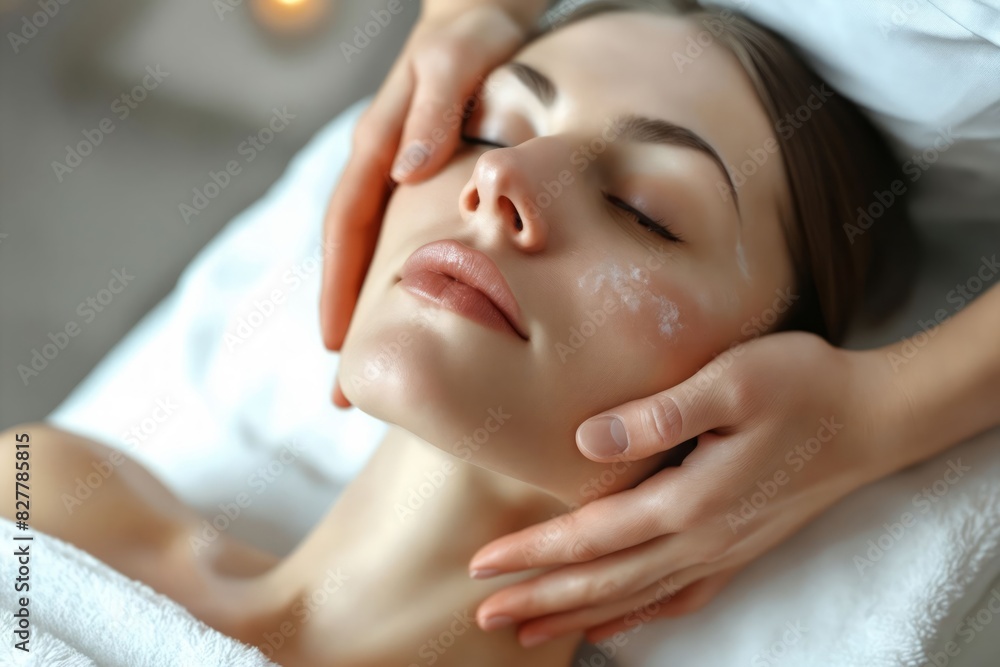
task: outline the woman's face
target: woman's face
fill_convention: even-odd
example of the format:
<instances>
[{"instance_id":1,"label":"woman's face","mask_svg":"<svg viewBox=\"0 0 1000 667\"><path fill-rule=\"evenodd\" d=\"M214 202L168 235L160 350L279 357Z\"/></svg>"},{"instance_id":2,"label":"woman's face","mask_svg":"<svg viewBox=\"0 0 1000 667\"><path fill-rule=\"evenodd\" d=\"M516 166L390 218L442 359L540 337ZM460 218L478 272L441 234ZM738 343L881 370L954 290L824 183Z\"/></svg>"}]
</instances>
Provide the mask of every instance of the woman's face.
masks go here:
<instances>
[{"instance_id":1,"label":"woman's face","mask_svg":"<svg viewBox=\"0 0 1000 667\"><path fill-rule=\"evenodd\" d=\"M542 488L563 499L581 501L634 485L657 463L612 466L591 462L580 454L573 439L578 425L593 414L680 384L735 341L764 333L758 322L793 285L792 268L779 220L789 209L781 156L773 150L775 134L746 74L728 50L712 40L712 27L678 17L636 12L614 12L583 19L537 39L489 76L463 131L468 140L441 172L420 184L398 186L388 205L379 242L342 350L339 377L344 393L354 405L460 457ZM762 155L755 173L733 195L725 167ZM493 263L503 280L468 257L470 252ZM456 115L440 119L445 128L462 122ZM475 277L452 280L464 267Z\"/></svg>"}]
</instances>

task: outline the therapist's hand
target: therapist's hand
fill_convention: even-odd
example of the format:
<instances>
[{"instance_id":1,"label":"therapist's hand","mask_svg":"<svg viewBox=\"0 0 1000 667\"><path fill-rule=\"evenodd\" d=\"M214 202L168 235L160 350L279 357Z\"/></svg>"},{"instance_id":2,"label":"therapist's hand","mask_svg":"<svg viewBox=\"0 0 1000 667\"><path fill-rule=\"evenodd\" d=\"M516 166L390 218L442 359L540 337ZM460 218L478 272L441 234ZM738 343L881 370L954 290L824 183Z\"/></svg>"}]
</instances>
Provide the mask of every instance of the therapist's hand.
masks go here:
<instances>
[{"instance_id":1,"label":"therapist's hand","mask_svg":"<svg viewBox=\"0 0 1000 667\"><path fill-rule=\"evenodd\" d=\"M634 401L587 420L577 433L578 446L589 459L612 462L615 442L628 443L618 456L630 461L649 457L698 436L697 448L677 467L663 469L633 489L602 498L567 514L493 541L474 555L469 569L484 571L486 576L540 567L559 566L494 594L482 603L477 613L478 624L491 628L517 622L522 643L532 644L582 629L593 642L619 631L636 630L648 619L685 614L709 602L741 567L774 547L846 494L901 467L888 440L899 435L894 425L907 418L909 404L894 378L883 350L853 351L838 349L811 333L775 333L729 349L685 382L650 398Z\"/></svg>"},{"instance_id":2,"label":"therapist's hand","mask_svg":"<svg viewBox=\"0 0 1000 667\"><path fill-rule=\"evenodd\" d=\"M325 247L320 309L323 342L329 350L340 350L379 235L384 208L395 182L415 182L433 174L450 158L459 142L464 107L486 74L509 57L522 45L528 35L522 15L519 21L498 2L426 2L421 17L383 85L358 122L353 137L352 152L329 202L324 224ZM334 396L337 405L349 405L338 387ZM537 3L539 14L544 4Z\"/></svg>"}]
</instances>

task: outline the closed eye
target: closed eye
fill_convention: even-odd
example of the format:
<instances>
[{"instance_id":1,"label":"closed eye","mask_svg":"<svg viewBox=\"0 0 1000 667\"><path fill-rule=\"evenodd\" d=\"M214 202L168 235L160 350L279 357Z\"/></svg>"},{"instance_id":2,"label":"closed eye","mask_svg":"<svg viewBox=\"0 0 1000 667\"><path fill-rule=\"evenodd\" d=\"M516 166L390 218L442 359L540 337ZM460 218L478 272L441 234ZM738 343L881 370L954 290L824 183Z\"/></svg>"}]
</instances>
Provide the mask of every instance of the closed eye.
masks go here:
<instances>
[{"instance_id":1,"label":"closed eye","mask_svg":"<svg viewBox=\"0 0 1000 667\"><path fill-rule=\"evenodd\" d=\"M604 192L605 197L620 213L624 213L631 220L648 230L659 235L668 240L678 243L684 243L684 239L675 233L661 220L654 219L641 212L614 195Z\"/></svg>"},{"instance_id":2,"label":"closed eye","mask_svg":"<svg viewBox=\"0 0 1000 667\"><path fill-rule=\"evenodd\" d=\"M463 134L460 138L467 143L489 146L497 148L505 148L507 146L488 140Z\"/></svg>"},{"instance_id":3,"label":"closed eye","mask_svg":"<svg viewBox=\"0 0 1000 667\"><path fill-rule=\"evenodd\" d=\"M661 220L654 219L641 212L617 197L606 192L602 192L607 201L613 205L619 213L644 228L672 242L679 243L685 243L684 239L675 233ZM505 145L479 137L462 134L461 138L464 142L475 145L482 145L495 148L505 148Z\"/></svg>"}]
</instances>

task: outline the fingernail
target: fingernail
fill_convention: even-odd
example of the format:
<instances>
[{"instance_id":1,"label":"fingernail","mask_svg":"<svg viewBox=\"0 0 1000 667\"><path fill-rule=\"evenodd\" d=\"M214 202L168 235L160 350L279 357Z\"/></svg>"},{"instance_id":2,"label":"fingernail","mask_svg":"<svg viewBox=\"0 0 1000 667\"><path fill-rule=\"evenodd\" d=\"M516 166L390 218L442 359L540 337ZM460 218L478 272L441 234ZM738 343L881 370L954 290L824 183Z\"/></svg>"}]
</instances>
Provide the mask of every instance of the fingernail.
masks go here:
<instances>
[{"instance_id":1,"label":"fingernail","mask_svg":"<svg viewBox=\"0 0 1000 667\"><path fill-rule=\"evenodd\" d=\"M498 569L492 568L485 568L481 569L474 569L470 570L470 577L474 579L487 579L496 576L501 573Z\"/></svg>"},{"instance_id":2,"label":"fingernail","mask_svg":"<svg viewBox=\"0 0 1000 667\"><path fill-rule=\"evenodd\" d=\"M413 170L422 165L431 152L419 142L412 142L402 154L398 156L391 170L392 178L398 181L410 174Z\"/></svg>"},{"instance_id":3,"label":"fingernail","mask_svg":"<svg viewBox=\"0 0 1000 667\"><path fill-rule=\"evenodd\" d=\"M530 634L523 637L520 641L521 645L525 648L532 648L552 639L547 635L543 634Z\"/></svg>"},{"instance_id":4,"label":"fingernail","mask_svg":"<svg viewBox=\"0 0 1000 667\"><path fill-rule=\"evenodd\" d=\"M616 417L606 416L585 421L578 431L579 446L597 458L610 458L625 451L628 445L627 433L622 420Z\"/></svg>"},{"instance_id":5,"label":"fingernail","mask_svg":"<svg viewBox=\"0 0 1000 667\"><path fill-rule=\"evenodd\" d=\"M514 623L514 619L508 616L499 615L501 616L493 616L486 619L480 627L485 631L492 631L512 625Z\"/></svg>"}]
</instances>

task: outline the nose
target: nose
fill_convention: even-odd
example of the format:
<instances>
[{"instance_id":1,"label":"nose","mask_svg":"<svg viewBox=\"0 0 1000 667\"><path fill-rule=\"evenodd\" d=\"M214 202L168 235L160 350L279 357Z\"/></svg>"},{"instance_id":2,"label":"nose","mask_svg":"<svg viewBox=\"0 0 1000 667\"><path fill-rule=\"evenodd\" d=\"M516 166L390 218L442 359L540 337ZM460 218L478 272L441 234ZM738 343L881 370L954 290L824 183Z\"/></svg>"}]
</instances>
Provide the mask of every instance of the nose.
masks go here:
<instances>
[{"instance_id":1,"label":"nose","mask_svg":"<svg viewBox=\"0 0 1000 667\"><path fill-rule=\"evenodd\" d=\"M481 154L477 162L472 175L460 193L459 205L464 221L476 220L477 224L488 225L523 251L533 253L545 249L550 232L546 214L536 202L539 194L540 172L544 167L537 162L538 151L531 149L527 142L514 147L492 149Z\"/></svg>"}]
</instances>

